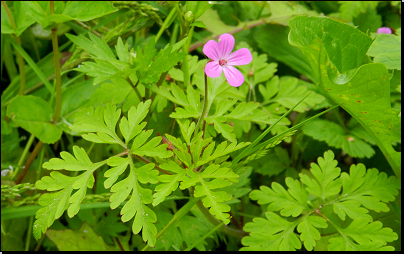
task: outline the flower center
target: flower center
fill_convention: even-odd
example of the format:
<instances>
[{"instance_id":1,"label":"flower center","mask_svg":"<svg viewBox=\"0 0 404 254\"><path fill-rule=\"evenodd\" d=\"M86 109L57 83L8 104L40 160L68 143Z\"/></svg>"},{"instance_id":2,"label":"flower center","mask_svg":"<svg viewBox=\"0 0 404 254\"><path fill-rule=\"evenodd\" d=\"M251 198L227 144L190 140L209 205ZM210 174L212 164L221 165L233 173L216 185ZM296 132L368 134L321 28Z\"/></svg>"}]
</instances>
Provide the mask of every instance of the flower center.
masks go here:
<instances>
[{"instance_id":1,"label":"flower center","mask_svg":"<svg viewBox=\"0 0 404 254\"><path fill-rule=\"evenodd\" d=\"M223 59L219 60L219 65L223 66L224 65L228 62L227 61Z\"/></svg>"}]
</instances>

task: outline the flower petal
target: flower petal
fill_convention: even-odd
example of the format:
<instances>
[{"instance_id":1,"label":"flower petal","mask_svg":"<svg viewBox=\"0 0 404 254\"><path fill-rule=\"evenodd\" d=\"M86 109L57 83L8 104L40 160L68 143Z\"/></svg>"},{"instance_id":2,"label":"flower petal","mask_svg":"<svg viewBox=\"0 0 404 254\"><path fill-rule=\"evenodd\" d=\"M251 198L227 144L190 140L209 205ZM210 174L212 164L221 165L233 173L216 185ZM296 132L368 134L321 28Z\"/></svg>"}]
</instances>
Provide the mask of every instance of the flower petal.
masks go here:
<instances>
[{"instance_id":1,"label":"flower petal","mask_svg":"<svg viewBox=\"0 0 404 254\"><path fill-rule=\"evenodd\" d=\"M213 78L218 77L221 75L223 67L219 65L218 61L211 61L213 62L208 62L206 66L205 67L205 71L206 75Z\"/></svg>"},{"instance_id":2,"label":"flower petal","mask_svg":"<svg viewBox=\"0 0 404 254\"><path fill-rule=\"evenodd\" d=\"M239 70L234 67L230 66L228 66L222 69L228 82L231 86L236 87L237 87L243 84L244 80L244 76L243 75Z\"/></svg>"},{"instance_id":3,"label":"flower petal","mask_svg":"<svg viewBox=\"0 0 404 254\"><path fill-rule=\"evenodd\" d=\"M234 37L232 35L225 33L221 35L219 39L219 49L220 53L219 57L221 58L225 58L225 59L230 55L232 50L233 50L235 41Z\"/></svg>"},{"instance_id":4,"label":"flower petal","mask_svg":"<svg viewBox=\"0 0 404 254\"><path fill-rule=\"evenodd\" d=\"M383 33L388 34L392 34L392 32L390 28L386 27L382 27L378 29L377 32L378 34ZM219 47L220 49L220 44Z\"/></svg>"},{"instance_id":5,"label":"flower petal","mask_svg":"<svg viewBox=\"0 0 404 254\"><path fill-rule=\"evenodd\" d=\"M232 53L227 60L227 64L230 65L234 66L243 65L249 64L252 60L252 56L250 51L246 48L242 48Z\"/></svg>"},{"instance_id":6,"label":"flower petal","mask_svg":"<svg viewBox=\"0 0 404 254\"><path fill-rule=\"evenodd\" d=\"M219 46L217 42L213 40L210 40L205 44L203 48L203 52L206 56L212 60L220 60L221 55L220 53Z\"/></svg>"}]
</instances>

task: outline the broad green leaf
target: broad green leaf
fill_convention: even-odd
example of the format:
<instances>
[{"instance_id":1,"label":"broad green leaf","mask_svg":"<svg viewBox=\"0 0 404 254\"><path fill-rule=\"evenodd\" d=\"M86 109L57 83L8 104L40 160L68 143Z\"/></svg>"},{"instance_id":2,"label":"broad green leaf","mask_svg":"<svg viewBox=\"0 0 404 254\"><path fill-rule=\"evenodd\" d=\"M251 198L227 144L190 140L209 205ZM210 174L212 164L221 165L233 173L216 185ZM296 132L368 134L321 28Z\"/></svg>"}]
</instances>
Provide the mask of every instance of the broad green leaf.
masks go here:
<instances>
[{"instance_id":1,"label":"broad green leaf","mask_svg":"<svg viewBox=\"0 0 404 254\"><path fill-rule=\"evenodd\" d=\"M322 141L326 141L328 145L337 148L341 148L348 154L353 157L362 158L366 157L369 158L373 156L375 152L371 146L366 142L361 139L351 132L347 133L341 126L336 123L327 120L321 119L316 119L309 122L302 127L303 133L314 138L314 139Z\"/></svg>"},{"instance_id":2,"label":"broad green leaf","mask_svg":"<svg viewBox=\"0 0 404 254\"><path fill-rule=\"evenodd\" d=\"M330 150L324 153L324 157L318 157L318 164L312 163L310 164L311 168L310 170L314 177L313 179L306 175L301 173L299 175L303 183L307 186L306 190L310 193L322 199L323 201L330 197L339 193L341 189L341 180L336 178L340 176L341 169L338 167L336 167L338 163L334 158L334 153Z\"/></svg>"},{"instance_id":3,"label":"broad green leaf","mask_svg":"<svg viewBox=\"0 0 404 254\"><path fill-rule=\"evenodd\" d=\"M75 20L83 21L87 21L101 17L119 10L116 8L110 2L106 2L100 1L101 2L81 1L68 1L65 8L62 14L70 17Z\"/></svg>"},{"instance_id":4,"label":"broad green leaf","mask_svg":"<svg viewBox=\"0 0 404 254\"><path fill-rule=\"evenodd\" d=\"M96 90L91 96L91 105L96 106L110 102L113 104L120 104L128 100L124 100L129 97L134 91L130 84L125 80L121 78L109 78L111 82L104 82L99 86L95 86ZM139 100L137 102L129 106L127 110L122 109L125 113L132 106L139 103ZM91 83L97 82L95 80ZM88 81L93 81L91 79ZM140 90L141 96L142 94Z\"/></svg>"},{"instance_id":5,"label":"broad green leaf","mask_svg":"<svg viewBox=\"0 0 404 254\"><path fill-rule=\"evenodd\" d=\"M366 12L368 5L371 9L375 9L378 4L377 2L371 1L339 1L340 5L340 18L346 21L352 21L354 17L358 16L361 13Z\"/></svg>"},{"instance_id":6,"label":"broad green leaf","mask_svg":"<svg viewBox=\"0 0 404 254\"><path fill-rule=\"evenodd\" d=\"M354 25L358 27L358 29L365 33L371 32L376 33L378 28L382 27L382 19L381 15L378 15L376 9L373 9L368 5L365 13L361 12L357 16L353 18L353 21Z\"/></svg>"},{"instance_id":7,"label":"broad green leaf","mask_svg":"<svg viewBox=\"0 0 404 254\"><path fill-rule=\"evenodd\" d=\"M258 45L264 52L289 66L293 69L306 76L315 83L317 81L316 77L310 67L309 61L305 55L300 51L288 43L288 38L289 28L284 26L271 24L268 24L263 26L258 27L254 35L254 39L257 41Z\"/></svg>"},{"instance_id":8,"label":"broad green leaf","mask_svg":"<svg viewBox=\"0 0 404 254\"><path fill-rule=\"evenodd\" d=\"M297 17L288 22L291 29L289 40L292 45L300 48L309 59L313 70L320 82L320 86L324 88L327 94L336 102L353 116L372 136L397 175L400 176L401 154L393 149L392 143L401 139L401 122L398 110L391 109L390 96L390 87L387 68L382 64L362 64L366 53L372 43L372 39L353 27L325 17L318 18L312 17Z\"/></svg>"},{"instance_id":9,"label":"broad green leaf","mask_svg":"<svg viewBox=\"0 0 404 254\"><path fill-rule=\"evenodd\" d=\"M7 109L7 116L11 118L15 122L27 131L33 134L40 140L45 143L53 143L60 139L62 132L56 125L51 122L53 115L53 111L48 103L41 98L34 96L30 95L28 96L19 96L12 100Z\"/></svg>"},{"instance_id":10,"label":"broad green leaf","mask_svg":"<svg viewBox=\"0 0 404 254\"><path fill-rule=\"evenodd\" d=\"M351 223L347 228L338 228L339 232L344 235L342 236L336 237L329 239L330 244L328 246L329 251L350 251L354 250L359 251L372 250L370 251L379 250L394 250L394 247L390 246L384 246L387 242L391 242L398 239L398 235L389 228L382 228L383 224L379 221L369 223L369 221L365 218L358 218Z\"/></svg>"},{"instance_id":11,"label":"broad green leaf","mask_svg":"<svg viewBox=\"0 0 404 254\"><path fill-rule=\"evenodd\" d=\"M10 11L14 21L17 28L17 32L16 30L15 32L11 24L8 16L3 6L2 4L1 6L1 34L15 34L16 36L20 36L25 29L32 25L35 21L31 16L27 15L26 11L22 3L24 1L14 1L10 2L7 2L8 7ZM13 3L13 5L10 4Z\"/></svg>"},{"instance_id":12,"label":"broad green leaf","mask_svg":"<svg viewBox=\"0 0 404 254\"><path fill-rule=\"evenodd\" d=\"M320 15L316 11L308 9L305 5L300 4L299 2L285 1L271 1L267 5L271 11L271 16L266 19L271 21L274 20L276 21L274 22L284 25L288 24L287 23L292 17L296 16L305 15L312 16L316 16Z\"/></svg>"},{"instance_id":13,"label":"broad green leaf","mask_svg":"<svg viewBox=\"0 0 404 254\"><path fill-rule=\"evenodd\" d=\"M70 20L87 21L109 14L118 10L118 9L108 2L73 1L70 1L66 3L60 2L54 2L54 14L50 14L50 9L49 2L35 1L25 1L23 3L27 13L45 29L50 29L56 26L56 25Z\"/></svg>"},{"instance_id":14,"label":"broad green leaf","mask_svg":"<svg viewBox=\"0 0 404 254\"><path fill-rule=\"evenodd\" d=\"M248 222L243 229L248 232L250 232L250 235L245 237L241 241L244 246L248 246L240 249L242 251L293 251L301 248L301 243L297 235L294 231L297 224L296 222L290 222L272 212L266 212L265 214L266 218L254 218L252 222Z\"/></svg>"},{"instance_id":15,"label":"broad green leaf","mask_svg":"<svg viewBox=\"0 0 404 254\"><path fill-rule=\"evenodd\" d=\"M76 230L67 229L65 230L56 230L50 229L46 232L46 236L54 243L55 243L59 251L107 251L107 246L102 237L96 234L92 228L86 223L83 223L80 229Z\"/></svg>"},{"instance_id":16,"label":"broad green leaf","mask_svg":"<svg viewBox=\"0 0 404 254\"><path fill-rule=\"evenodd\" d=\"M63 130L63 131L68 133L72 135L77 135L77 133L71 130L69 126L73 124L75 113L82 108L87 107L94 105L91 99L92 96L98 87L92 86L93 80L86 80L81 82L76 82L75 84L68 87L62 91L62 104L61 109L60 120L58 124Z\"/></svg>"},{"instance_id":17,"label":"broad green leaf","mask_svg":"<svg viewBox=\"0 0 404 254\"><path fill-rule=\"evenodd\" d=\"M253 200L257 200L259 205L268 204L267 211L280 211L281 216L291 216L296 217L302 214L302 212L310 210L307 204L307 200L308 194L302 186L298 180L294 180L288 176L285 181L289 188L287 192L279 183L273 182L270 189L266 186L261 186L259 190L255 190L250 193L249 197Z\"/></svg>"},{"instance_id":18,"label":"broad green leaf","mask_svg":"<svg viewBox=\"0 0 404 254\"><path fill-rule=\"evenodd\" d=\"M385 64L388 69L396 69L401 70L401 37L393 34L385 34L381 33L383 34L378 34L376 38L368 50L367 55L374 57L374 63L381 63Z\"/></svg>"}]
</instances>

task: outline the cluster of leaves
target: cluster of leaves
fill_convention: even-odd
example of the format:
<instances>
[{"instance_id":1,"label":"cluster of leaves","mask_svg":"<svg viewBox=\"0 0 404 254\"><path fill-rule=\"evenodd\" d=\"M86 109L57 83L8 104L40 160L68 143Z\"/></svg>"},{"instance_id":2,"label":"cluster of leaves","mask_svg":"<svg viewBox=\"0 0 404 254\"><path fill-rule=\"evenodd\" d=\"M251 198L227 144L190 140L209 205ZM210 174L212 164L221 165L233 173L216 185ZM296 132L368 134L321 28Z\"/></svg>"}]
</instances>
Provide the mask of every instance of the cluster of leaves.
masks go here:
<instances>
[{"instance_id":1,"label":"cluster of leaves","mask_svg":"<svg viewBox=\"0 0 404 254\"><path fill-rule=\"evenodd\" d=\"M386 203L394 200L401 186L400 181L393 176L389 177L383 172L379 173L377 169L368 169L362 164L352 165L349 170L349 174L341 171L332 151L327 151L318 160L318 164L311 163L310 174L299 173L300 180L294 180L288 176L285 180L288 190L276 182L272 183L271 188L262 185L259 190L255 190L250 193L250 198L257 201L261 205L268 204L265 214L266 218L256 218L245 225L244 229L251 234L243 239L242 243L246 246L240 250L269 250L273 251L302 249L302 242L306 250L313 250L324 234L332 234L327 247L329 251L365 250L395 250L390 246L385 246L387 242L391 242L398 239L398 235L389 228L383 228L383 224L379 221L373 221L372 216L368 214L370 210L378 212L388 212L389 208ZM293 221L282 217L297 217ZM346 227L340 227L341 223L346 221ZM333 227L325 232L329 226Z\"/></svg>"},{"instance_id":2,"label":"cluster of leaves","mask_svg":"<svg viewBox=\"0 0 404 254\"><path fill-rule=\"evenodd\" d=\"M183 189L195 187L194 197L201 197L205 207L210 208L210 212L217 218L228 224L230 207L222 202L230 200L231 196L223 191L213 191L230 185L234 182L238 182L238 176L229 167L230 163L220 163L226 159L228 154L248 145L248 143L233 143L229 144L225 141L216 147L211 138L203 139L202 132L190 139L195 127L194 123L189 126L183 126L186 144L167 134L167 138L176 148L175 153L177 160L169 161L161 164L158 168L167 174L158 175L155 163L150 162L140 167L134 164L133 157L141 158L146 157L165 159L174 155L171 151L167 150L168 144L161 144L162 137L158 136L149 140L153 130L144 130L147 122L142 122L147 115L151 100L147 101L131 108L128 112L128 116L121 117L121 110L109 103L105 107L99 106L95 110L91 107L76 114L75 122L70 128L76 132L83 133L82 138L95 143L117 144L121 146L126 157L113 156L106 160L94 164L88 157L84 149L73 145L73 155L67 152L61 152L61 159L54 158L42 165L45 169L76 171L86 171L77 176L70 177L55 171L39 180L36 184L37 189L59 192L43 194L39 200L39 204L46 207L40 209L36 214L36 220L34 224L34 236L38 239L54 221L60 217L66 209L69 217L76 215L85 196L87 188L93 188L94 182L93 172L107 163L111 168L104 173L105 180L104 187L111 190L110 204L111 209L115 209L131 195L128 201L122 208L121 213L123 222L128 221L134 217L132 229L135 235L142 230L142 237L151 247L156 244L157 229L154 224L157 219L155 212L146 205L152 202L155 207L179 187ZM158 183L153 196L150 189L141 185L149 183L154 184ZM127 177L117 182L118 178L129 168ZM119 137L115 130L119 120L119 129L124 139ZM202 166L209 164L206 168Z\"/></svg>"},{"instance_id":3,"label":"cluster of leaves","mask_svg":"<svg viewBox=\"0 0 404 254\"><path fill-rule=\"evenodd\" d=\"M399 215L400 208L392 202L400 189L401 155L399 146L401 137L401 5L391 2L277 2L186 2L184 9L181 2L55 2L52 8L49 2L17 2L8 4L16 24L12 24L2 4L2 51L11 83L3 93L1 107L2 169L14 168L16 172L2 178L2 206L11 206L2 215L8 215L1 232L14 230L15 218L36 214L32 232L37 241L45 233L44 248L48 250L137 250L154 247L158 250L214 250L220 239L230 251L245 245L240 250L295 250L304 248L308 250L394 250L390 243L400 238L391 222L397 217L382 220L377 213L392 211ZM234 50L247 47L254 57L250 64L236 67L244 74L244 84L237 88L229 86L223 74L217 78L206 78L204 70L207 60L190 54L187 49L224 33L234 34L237 44ZM36 63L31 58L35 53L18 45L9 34L23 37L32 32L36 38L50 38L50 30L58 27L58 35L65 35L69 41L60 47L60 52L73 43L69 51L61 53L68 58L62 69L62 97L60 118L54 122L55 88L49 81L55 71L53 52ZM41 194L28 184L14 186L10 183L16 175L35 136L46 145L33 165L50 170L41 179L29 177ZM17 96L21 78L15 68L11 47L27 61L25 93ZM21 138L17 126L32 134L24 153L20 147ZM383 25L393 28L393 34L375 34L376 30ZM335 105L341 106L319 119L322 110ZM307 164L331 148L335 152L328 151L306 171ZM397 177L387 177L389 163ZM334 155L346 163L338 169ZM12 210L23 204L28 205L24 211ZM15 242L9 233L3 243ZM376 164L383 172L364 166ZM27 235L24 226L18 244ZM53 153L61 148L60 158ZM352 156L357 164L348 163ZM202 54L202 48L192 47ZM184 206L180 200L188 200ZM155 28L160 29L154 37ZM155 21L156 27L149 29Z\"/></svg>"}]
</instances>

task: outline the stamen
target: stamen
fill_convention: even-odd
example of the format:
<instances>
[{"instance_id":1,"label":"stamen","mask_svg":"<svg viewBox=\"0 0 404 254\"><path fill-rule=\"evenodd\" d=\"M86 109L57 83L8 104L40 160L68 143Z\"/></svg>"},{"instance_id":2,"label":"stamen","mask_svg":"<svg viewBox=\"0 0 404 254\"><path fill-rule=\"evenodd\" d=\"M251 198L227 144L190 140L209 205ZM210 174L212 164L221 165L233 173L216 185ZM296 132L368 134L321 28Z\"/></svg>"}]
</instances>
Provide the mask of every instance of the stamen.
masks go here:
<instances>
[{"instance_id":1,"label":"stamen","mask_svg":"<svg viewBox=\"0 0 404 254\"><path fill-rule=\"evenodd\" d=\"M223 66L224 65L228 62L227 61L223 59L219 60L219 65Z\"/></svg>"}]
</instances>

